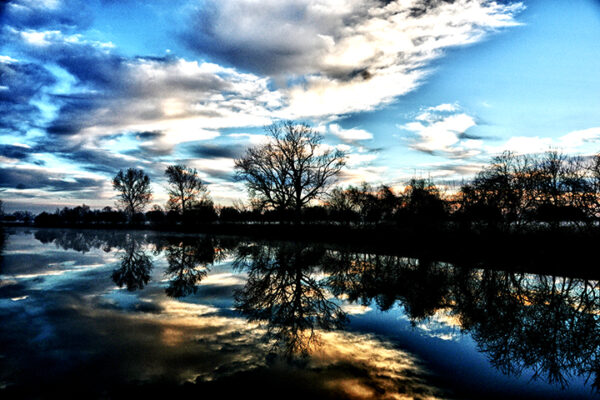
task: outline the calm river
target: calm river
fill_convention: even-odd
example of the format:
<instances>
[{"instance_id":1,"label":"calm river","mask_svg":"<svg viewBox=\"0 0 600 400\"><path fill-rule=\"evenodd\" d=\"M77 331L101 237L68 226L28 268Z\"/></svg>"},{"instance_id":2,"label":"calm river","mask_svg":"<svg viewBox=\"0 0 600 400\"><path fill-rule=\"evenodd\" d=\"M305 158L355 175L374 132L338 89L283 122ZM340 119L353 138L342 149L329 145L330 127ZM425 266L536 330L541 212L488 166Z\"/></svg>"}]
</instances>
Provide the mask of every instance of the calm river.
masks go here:
<instances>
[{"instance_id":1,"label":"calm river","mask_svg":"<svg viewBox=\"0 0 600 400\"><path fill-rule=\"evenodd\" d=\"M600 283L573 278L464 268L433 260L361 253L322 245L149 232L10 228L4 234L0 273L0 398L130 398L192 396L207 398L330 398L335 399L460 398L597 398L600 387Z\"/></svg>"}]
</instances>

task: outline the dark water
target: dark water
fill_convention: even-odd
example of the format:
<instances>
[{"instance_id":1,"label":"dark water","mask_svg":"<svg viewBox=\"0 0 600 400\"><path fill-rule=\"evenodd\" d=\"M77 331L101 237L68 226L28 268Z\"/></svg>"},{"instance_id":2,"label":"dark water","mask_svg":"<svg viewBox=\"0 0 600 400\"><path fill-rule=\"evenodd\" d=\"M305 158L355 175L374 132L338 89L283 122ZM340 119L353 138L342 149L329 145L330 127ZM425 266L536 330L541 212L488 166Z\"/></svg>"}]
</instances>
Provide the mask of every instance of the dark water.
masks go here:
<instances>
[{"instance_id":1,"label":"dark water","mask_svg":"<svg viewBox=\"0 0 600 400\"><path fill-rule=\"evenodd\" d=\"M431 260L358 253L316 245L256 242L246 240L155 233L16 229L5 235L0 273L0 398L72 397L85 398L130 398L188 396L228 398L256 396L264 398L596 398L600 384L600 287L597 281L489 270L473 270Z\"/></svg>"}]
</instances>

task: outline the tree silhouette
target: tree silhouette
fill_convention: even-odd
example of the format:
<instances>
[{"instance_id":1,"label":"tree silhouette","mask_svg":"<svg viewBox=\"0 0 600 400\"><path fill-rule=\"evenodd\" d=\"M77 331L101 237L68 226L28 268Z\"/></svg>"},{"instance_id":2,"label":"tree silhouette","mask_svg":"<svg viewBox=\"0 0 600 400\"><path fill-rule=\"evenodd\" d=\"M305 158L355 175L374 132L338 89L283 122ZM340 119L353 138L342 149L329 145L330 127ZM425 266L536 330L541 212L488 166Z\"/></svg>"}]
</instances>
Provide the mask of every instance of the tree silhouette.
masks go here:
<instances>
[{"instance_id":1,"label":"tree silhouette","mask_svg":"<svg viewBox=\"0 0 600 400\"><path fill-rule=\"evenodd\" d=\"M286 356L290 357L295 354L307 355L312 346L319 342L318 329L329 330L342 327L346 320L346 315L337 304L327 298L324 284L313 275L315 269L321 266L323 250L315 247L290 244L284 244L276 246L240 246L234 265L248 271L248 280L244 287L235 294L236 308L250 321L266 322L268 339L273 340L273 349L281 349Z\"/></svg>"},{"instance_id":2,"label":"tree silhouette","mask_svg":"<svg viewBox=\"0 0 600 400\"><path fill-rule=\"evenodd\" d=\"M596 391L600 389L598 375L600 371L600 328L598 314L600 307L598 282L544 275L533 276L499 271L484 271L481 275L471 274L469 279L458 280L455 314L459 316L462 328L471 332L480 350L488 354L491 363L503 373L519 375L527 369L533 370L533 379L545 378L549 382L565 387L568 383L568 377L574 374L592 378L592 385Z\"/></svg>"},{"instance_id":3,"label":"tree silhouette","mask_svg":"<svg viewBox=\"0 0 600 400\"><path fill-rule=\"evenodd\" d=\"M267 144L249 148L242 158L235 160L236 178L245 182L251 197L260 201L264 207L272 207L282 213L286 210L291 209L295 210L297 219L300 215L300 211L307 203L323 194L326 189L339 173L344 163L345 154L341 151L324 150L321 146L321 135L306 125L298 125L288 121L283 123L270 126L266 130L270 140Z\"/></svg>"},{"instance_id":4,"label":"tree silhouette","mask_svg":"<svg viewBox=\"0 0 600 400\"><path fill-rule=\"evenodd\" d=\"M403 194L403 206L400 211L401 220L421 229L430 229L432 225L439 224L445 220L447 216L447 205L441 197L439 190L430 180L420 179L411 179Z\"/></svg>"},{"instance_id":5,"label":"tree silhouette","mask_svg":"<svg viewBox=\"0 0 600 400\"><path fill-rule=\"evenodd\" d=\"M153 266L151 258L142 247L140 242L131 235L127 235L125 243L123 247L125 251L121 258L121 263L120 267L114 270L112 274L113 281L120 287L125 286L128 291L134 291L139 289L143 289L150 279L150 273Z\"/></svg>"},{"instance_id":6,"label":"tree silhouette","mask_svg":"<svg viewBox=\"0 0 600 400\"><path fill-rule=\"evenodd\" d=\"M208 191L205 184L200 180L196 169L188 167L184 165L170 165L165 171L169 185L168 191L169 197L168 205L170 209L180 211L182 215L186 214L191 205L198 203L204 204L210 202L208 195Z\"/></svg>"},{"instance_id":7,"label":"tree silhouette","mask_svg":"<svg viewBox=\"0 0 600 400\"><path fill-rule=\"evenodd\" d=\"M214 262L217 255L213 241L207 238L202 240L198 240L194 242L182 241L178 243L170 245L165 249L167 261L169 265L164 274L170 279L169 285L165 291L168 296L177 298L196 293L198 285L207 274L209 270L208 266Z\"/></svg>"},{"instance_id":8,"label":"tree silhouette","mask_svg":"<svg viewBox=\"0 0 600 400\"><path fill-rule=\"evenodd\" d=\"M125 211L132 215L143 210L150 201L152 197L152 192L150 186L150 178L142 170L130 168L125 172L121 169L113 179L113 188L120 192L117 204L124 207Z\"/></svg>"}]
</instances>

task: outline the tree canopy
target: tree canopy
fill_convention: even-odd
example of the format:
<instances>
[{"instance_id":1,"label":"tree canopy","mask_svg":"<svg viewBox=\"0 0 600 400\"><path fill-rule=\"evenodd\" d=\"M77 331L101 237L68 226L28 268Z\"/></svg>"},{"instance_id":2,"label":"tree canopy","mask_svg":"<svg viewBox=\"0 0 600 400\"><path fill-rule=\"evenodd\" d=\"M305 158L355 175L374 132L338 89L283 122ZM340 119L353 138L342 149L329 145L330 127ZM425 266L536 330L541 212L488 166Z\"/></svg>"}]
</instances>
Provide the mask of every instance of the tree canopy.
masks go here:
<instances>
[{"instance_id":1,"label":"tree canopy","mask_svg":"<svg viewBox=\"0 0 600 400\"><path fill-rule=\"evenodd\" d=\"M321 144L322 136L306 124L296 124L291 121L288 121L265 128L270 140L266 144L249 148L243 156L235 161L236 178L245 182L251 197L259 201L265 207L271 207L279 211L294 209L297 213L312 200L323 194L329 185L333 182L345 163L345 153L339 150L326 149Z\"/></svg>"},{"instance_id":2,"label":"tree canopy","mask_svg":"<svg viewBox=\"0 0 600 400\"><path fill-rule=\"evenodd\" d=\"M181 214L185 214L192 205L199 203L205 203L209 202L207 186L199 179L197 170L183 165L172 165L167 167L165 172L169 185L168 189L169 199L168 204L169 208L177 211L181 211Z\"/></svg>"},{"instance_id":3,"label":"tree canopy","mask_svg":"<svg viewBox=\"0 0 600 400\"><path fill-rule=\"evenodd\" d=\"M120 192L117 205L122 207L130 214L134 214L142 211L151 200L152 196L152 191L150 187L150 180L147 174L142 170L130 168L126 171L120 170L113 179L113 188Z\"/></svg>"}]
</instances>

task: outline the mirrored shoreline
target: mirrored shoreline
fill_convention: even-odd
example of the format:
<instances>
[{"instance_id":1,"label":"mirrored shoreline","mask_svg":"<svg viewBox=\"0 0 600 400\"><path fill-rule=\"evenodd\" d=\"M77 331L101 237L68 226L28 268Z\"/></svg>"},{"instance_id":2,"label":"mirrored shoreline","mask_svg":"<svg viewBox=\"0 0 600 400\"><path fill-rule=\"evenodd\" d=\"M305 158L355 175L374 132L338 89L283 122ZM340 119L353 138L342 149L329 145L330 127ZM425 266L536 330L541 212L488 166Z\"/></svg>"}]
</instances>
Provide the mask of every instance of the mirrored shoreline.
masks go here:
<instances>
[{"instance_id":1,"label":"mirrored shoreline","mask_svg":"<svg viewBox=\"0 0 600 400\"><path fill-rule=\"evenodd\" d=\"M123 394L145 392L259 394L266 398L288 393L293 397L364 398L470 398L519 396L533 398L598 398L600 362L600 289L598 281L574 278L473 268L426 259L357 252L315 244L255 241L240 238L125 231L14 229L5 236L0 277L0 311L4 322L1 328L0 388L11 397L41 397L67 388L94 397L119 397Z\"/></svg>"}]
</instances>

